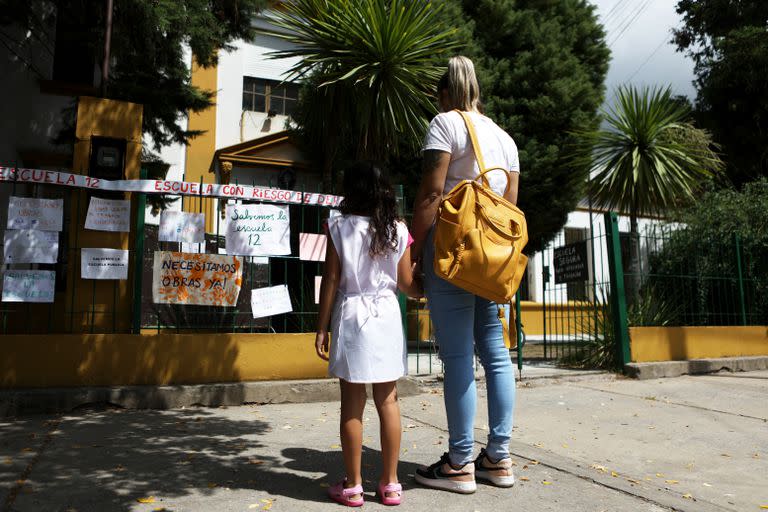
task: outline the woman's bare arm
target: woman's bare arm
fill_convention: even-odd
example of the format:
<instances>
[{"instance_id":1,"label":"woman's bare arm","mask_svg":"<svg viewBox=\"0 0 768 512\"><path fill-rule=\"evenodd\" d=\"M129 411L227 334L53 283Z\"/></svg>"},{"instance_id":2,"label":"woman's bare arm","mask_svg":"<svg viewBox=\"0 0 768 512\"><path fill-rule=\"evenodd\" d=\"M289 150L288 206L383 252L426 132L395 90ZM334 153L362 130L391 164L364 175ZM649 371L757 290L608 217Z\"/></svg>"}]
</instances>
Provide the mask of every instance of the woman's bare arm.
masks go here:
<instances>
[{"instance_id":1,"label":"woman's bare arm","mask_svg":"<svg viewBox=\"0 0 768 512\"><path fill-rule=\"evenodd\" d=\"M450 153L436 150L427 150L423 152L422 179L415 199L412 226L411 230L414 241L411 247L412 258L416 259L420 258L425 238L434 221L440 203L450 161Z\"/></svg>"}]
</instances>

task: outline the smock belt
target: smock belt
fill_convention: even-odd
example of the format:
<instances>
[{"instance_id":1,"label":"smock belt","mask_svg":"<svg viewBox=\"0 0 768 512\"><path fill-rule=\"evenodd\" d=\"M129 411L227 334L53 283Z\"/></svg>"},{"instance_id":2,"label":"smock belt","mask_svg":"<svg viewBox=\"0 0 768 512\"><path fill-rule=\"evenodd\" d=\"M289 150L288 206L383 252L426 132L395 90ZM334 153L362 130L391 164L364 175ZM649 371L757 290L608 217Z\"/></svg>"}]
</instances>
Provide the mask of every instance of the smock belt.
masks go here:
<instances>
[{"instance_id":1,"label":"smock belt","mask_svg":"<svg viewBox=\"0 0 768 512\"><path fill-rule=\"evenodd\" d=\"M344 293L339 290L338 294L341 298L341 302L339 314L341 319L340 324L340 330L346 323L347 316L345 314L350 306L354 308L354 325L356 329L355 334L359 333L364 327L370 318L379 318L380 302L383 299L396 298L396 294L390 288L382 288L374 292L368 293ZM340 331L339 336L344 336Z\"/></svg>"}]
</instances>

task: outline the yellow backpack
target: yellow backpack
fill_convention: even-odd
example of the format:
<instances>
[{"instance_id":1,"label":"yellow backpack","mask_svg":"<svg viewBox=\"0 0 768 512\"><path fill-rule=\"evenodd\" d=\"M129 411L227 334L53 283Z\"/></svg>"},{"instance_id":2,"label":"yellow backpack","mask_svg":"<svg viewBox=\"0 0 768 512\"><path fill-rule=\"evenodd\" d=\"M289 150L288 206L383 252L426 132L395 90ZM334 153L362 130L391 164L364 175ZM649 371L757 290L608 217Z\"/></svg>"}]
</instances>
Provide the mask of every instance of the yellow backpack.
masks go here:
<instances>
[{"instance_id":1,"label":"yellow backpack","mask_svg":"<svg viewBox=\"0 0 768 512\"><path fill-rule=\"evenodd\" d=\"M459 112L465 122L481 173L473 180L463 180L444 197L439 208L434 235L435 253L434 270L439 277L465 290L499 304L511 303L523 277L528 258L522 252L528 240L526 219L522 211L490 188L485 174L496 169L504 171L507 178L506 194L510 185L509 171L500 167L486 168L482 156L471 119L465 112ZM502 308L499 306L499 317L502 321L506 346L510 347L509 329Z\"/></svg>"}]
</instances>

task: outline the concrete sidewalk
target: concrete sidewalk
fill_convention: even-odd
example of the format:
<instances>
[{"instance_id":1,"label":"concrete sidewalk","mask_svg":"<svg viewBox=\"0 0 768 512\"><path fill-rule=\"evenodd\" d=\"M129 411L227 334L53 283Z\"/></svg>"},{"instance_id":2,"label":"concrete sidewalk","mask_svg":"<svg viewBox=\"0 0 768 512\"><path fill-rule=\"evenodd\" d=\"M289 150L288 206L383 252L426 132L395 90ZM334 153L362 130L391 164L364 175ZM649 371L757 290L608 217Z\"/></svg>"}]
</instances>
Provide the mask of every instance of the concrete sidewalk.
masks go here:
<instances>
[{"instance_id":1,"label":"concrete sidewalk","mask_svg":"<svg viewBox=\"0 0 768 512\"><path fill-rule=\"evenodd\" d=\"M518 388L515 428L512 445L518 483L509 491L481 485L475 495L463 496L421 488L411 480L417 465L435 461L446 450L447 438L440 386L402 399L403 437L400 473L407 492L401 510L481 511L504 510L555 511L758 511L768 503L768 371L640 381L582 375L577 381L532 380ZM326 485L342 475L335 401L305 404L249 405L225 408L191 408L162 411L104 410L0 419L0 511L306 511L343 509L325 498ZM384 510L372 496L379 466L378 421L371 403L366 410L364 466L368 489L366 509ZM481 442L487 433L484 403L480 400L476 433Z\"/></svg>"}]
</instances>

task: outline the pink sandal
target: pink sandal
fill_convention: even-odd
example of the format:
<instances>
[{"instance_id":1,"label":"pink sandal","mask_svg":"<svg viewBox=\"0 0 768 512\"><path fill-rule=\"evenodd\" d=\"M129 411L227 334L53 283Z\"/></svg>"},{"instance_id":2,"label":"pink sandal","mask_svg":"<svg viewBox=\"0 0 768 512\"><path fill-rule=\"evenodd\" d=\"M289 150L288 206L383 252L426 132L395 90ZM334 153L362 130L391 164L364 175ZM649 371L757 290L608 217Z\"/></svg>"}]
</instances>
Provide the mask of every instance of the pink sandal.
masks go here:
<instances>
[{"instance_id":1,"label":"pink sandal","mask_svg":"<svg viewBox=\"0 0 768 512\"><path fill-rule=\"evenodd\" d=\"M385 485L383 484L379 484L378 493L380 500L383 505L400 505L402 498L402 485L399 483L390 483ZM387 496L388 493L397 493L397 496Z\"/></svg>"},{"instance_id":2,"label":"pink sandal","mask_svg":"<svg viewBox=\"0 0 768 512\"><path fill-rule=\"evenodd\" d=\"M328 488L328 494L330 498L336 502L346 506L355 507L364 505L363 488L361 484L350 488L343 488L347 478ZM358 494L361 496L355 499L351 498L353 496Z\"/></svg>"}]
</instances>

